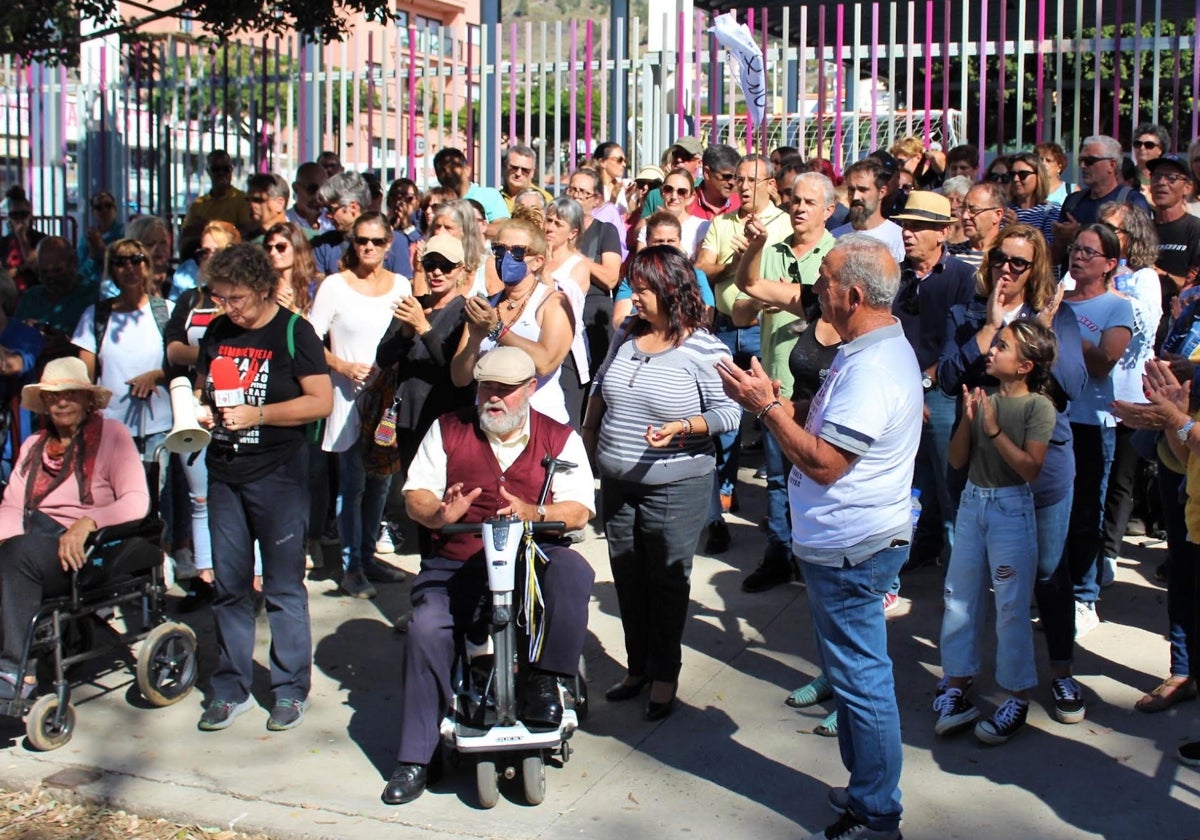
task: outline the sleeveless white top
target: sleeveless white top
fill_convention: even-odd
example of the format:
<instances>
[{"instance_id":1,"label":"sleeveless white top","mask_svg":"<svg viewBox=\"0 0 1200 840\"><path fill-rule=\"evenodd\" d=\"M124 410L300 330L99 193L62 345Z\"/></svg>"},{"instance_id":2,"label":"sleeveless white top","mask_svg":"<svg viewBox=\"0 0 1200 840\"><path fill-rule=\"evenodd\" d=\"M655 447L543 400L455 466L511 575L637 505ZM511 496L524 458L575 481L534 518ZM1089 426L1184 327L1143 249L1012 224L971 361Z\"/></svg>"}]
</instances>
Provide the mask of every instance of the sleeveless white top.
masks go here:
<instances>
[{"instance_id":1,"label":"sleeveless white top","mask_svg":"<svg viewBox=\"0 0 1200 840\"><path fill-rule=\"evenodd\" d=\"M590 380L588 354L584 330L583 318L585 293L571 276L572 269L585 258L582 254L577 253L569 258L552 273L551 277L557 289L565 294L571 306L574 324L574 334L571 347L571 351L582 384L586 385Z\"/></svg>"},{"instance_id":2,"label":"sleeveless white top","mask_svg":"<svg viewBox=\"0 0 1200 840\"><path fill-rule=\"evenodd\" d=\"M559 380L560 368L556 368L551 373L537 377L537 388L530 402L531 407L554 420L568 425L570 421L566 408L565 399ZM537 311L553 291L551 287L539 282L534 286L529 299L518 319L510 325L510 332L534 342L539 341L541 328L537 321ZM496 347L496 342L486 336L481 342L479 353L480 357Z\"/></svg>"}]
</instances>

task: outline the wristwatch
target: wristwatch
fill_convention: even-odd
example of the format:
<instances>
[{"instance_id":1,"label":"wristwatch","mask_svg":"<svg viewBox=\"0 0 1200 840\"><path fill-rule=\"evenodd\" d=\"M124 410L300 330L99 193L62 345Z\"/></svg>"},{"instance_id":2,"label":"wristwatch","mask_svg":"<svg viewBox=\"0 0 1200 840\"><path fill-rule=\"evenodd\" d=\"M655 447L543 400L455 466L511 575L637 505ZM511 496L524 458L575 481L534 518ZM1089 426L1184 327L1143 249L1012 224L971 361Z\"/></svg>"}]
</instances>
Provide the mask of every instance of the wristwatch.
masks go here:
<instances>
[{"instance_id":1,"label":"wristwatch","mask_svg":"<svg viewBox=\"0 0 1200 840\"><path fill-rule=\"evenodd\" d=\"M923 390L927 392L931 390L934 385L934 381L928 374L924 374L922 380L922 384Z\"/></svg>"},{"instance_id":2,"label":"wristwatch","mask_svg":"<svg viewBox=\"0 0 1200 840\"><path fill-rule=\"evenodd\" d=\"M538 505L536 509L536 514L537 512L539 522L544 522L547 514L545 505Z\"/></svg>"},{"instance_id":3,"label":"wristwatch","mask_svg":"<svg viewBox=\"0 0 1200 840\"><path fill-rule=\"evenodd\" d=\"M1195 424L1196 420L1189 419L1182 427L1175 432L1178 441L1182 444L1186 444L1188 437L1190 431Z\"/></svg>"}]
</instances>

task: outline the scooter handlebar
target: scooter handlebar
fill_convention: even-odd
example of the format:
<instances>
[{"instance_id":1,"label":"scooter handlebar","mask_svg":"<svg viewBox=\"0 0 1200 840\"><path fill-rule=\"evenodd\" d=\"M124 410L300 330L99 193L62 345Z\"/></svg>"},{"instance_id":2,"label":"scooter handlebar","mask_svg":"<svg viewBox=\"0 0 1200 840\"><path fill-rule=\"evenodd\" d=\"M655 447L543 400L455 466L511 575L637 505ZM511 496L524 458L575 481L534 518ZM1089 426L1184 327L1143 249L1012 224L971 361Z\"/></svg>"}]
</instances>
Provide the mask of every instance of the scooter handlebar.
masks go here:
<instances>
[{"instance_id":1,"label":"scooter handlebar","mask_svg":"<svg viewBox=\"0 0 1200 840\"><path fill-rule=\"evenodd\" d=\"M448 524L439 529L439 533L446 535L473 533L479 533L483 523L460 523ZM560 521L531 522L533 533L556 532L566 531L566 524Z\"/></svg>"}]
</instances>

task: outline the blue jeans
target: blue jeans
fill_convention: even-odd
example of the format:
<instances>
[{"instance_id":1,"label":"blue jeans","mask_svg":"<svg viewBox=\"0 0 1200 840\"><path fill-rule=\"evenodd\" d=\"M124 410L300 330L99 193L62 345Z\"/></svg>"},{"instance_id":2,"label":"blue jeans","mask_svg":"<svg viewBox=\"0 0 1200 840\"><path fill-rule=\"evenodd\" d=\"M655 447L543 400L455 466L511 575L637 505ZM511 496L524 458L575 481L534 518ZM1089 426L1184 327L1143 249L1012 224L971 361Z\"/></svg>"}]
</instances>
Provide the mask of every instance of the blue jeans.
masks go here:
<instances>
[{"instance_id":1,"label":"blue jeans","mask_svg":"<svg viewBox=\"0 0 1200 840\"><path fill-rule=\"evenodd\" d=\"M925 393L924 402L929 411L929 420L923 424L914 473L914 486L921 491L922 512L913 538L914 550L921 555L930 555L940 552L946 557L953 546L956 501L951 492L948 477L948 450L956 415L956 399L947 396L937 388Z\"/></svg>"},{"instance_id":2,"label":"blue jeans","mask_svg":"<svg viewBox=\"0 0 1200 840\"><path fill-rule=\"evenodd\" d=\"M1036 525L1032 493L1027 485L983 489L968 481L959 503L954 547L946 575L940 647L944 675L948 677L975 677L981 670L979 648L988 611L986 603L990 586L995 597L997 648L996 659L997 683L1009 691L1022 691L1037 685L1030 611L1033 588L1038 565Z\"/></svg>"},{"instance_id":3,"label":"blue jeans","mask_svg":"<svg viewBox=\"0 0 1200 840\"><path fill-rule=\"evenodd\" d=\"M1057 502L1035 509L1037 536L1038 564L1034 593L1040 615L1050 661L1053 665L1069 665L1073 662L1074 639L1074 598L1064 551L1074 493L1069 490L1066 496Z\"/></svg>"},{"instance_id":4,"label":"blue jeans","mask_svg":"<svg viewBox=\"0 0 1200 840\"><path fill-rule=\"evenodd\" d=\"M1114 427L1072 423L1076 467L1075 490L1067 543L1067 553L1075 600L1094 604L1100 597L1099 570L1103 546L1103 515L1109 472L1114 457L1116 436Z\"/></svg>"},{"instance_id":5,"label":"blue jeans","mask_svg":"<svg viewBox=\"0 0 1200 840\"><path fill-rule=\"evenodd\" d=\"M766 471L768 552L791 558L791 534L787 480L791 467L785 458L777 440L764 425L762 432L764 463Z\"/></svg>"},{"instance_id":6,"label":"blue jeans","mask_svg":"<svg viewBox=\"0 0 1200 840\"><path fill-rule=\"evenodd\" d=\"M196 568L202 570L212 568L212 553L208 522L208 473L206 459L203 452L193 458L191 453L183 453L180 457L184 475L187 481L190 503L194 559Z\"/></svg>"},{"instance_id":7,"label":"blue jeans","mask_svg":"<svg viewBox=\"0 0 1200 840\"><path fill-rule=\"evenodd\" d=\"M803 570L823 670L833 686L838 718L838 741L843 763L850 773L848 788L851 808L874 830L889 831L898 828L901 812L899 783L902 766L901 734L892 663L887 650L887 627L881 601L909 556L908 543L879 551L859 564L835 567L803 562Z\"/></svg>"},{"instance_id":8,"label":"blue jeans","mask_svg":"<svg viewBox=\"0 0 1200 840\"><path fill-rule=\"evenodd\" d=\"M304 546L309 504L307 450L301 446L295 455L266 476L244 484L229 484L209 479L208 496L216 591L212 608L220 656L211 680L214 698L240 702L250 695L254 668L255 614L253 601L254 541L262 547L263 590L271 635L269 657L271 686L276 698L306 699L311 684L312 646L305 575Z\"/></svg>"},{"instance_id":9,"label":"blue jeans","mask_svg":"<svg viewBox=\"0 0 1200 840\"><path fill-rule=\"evenodd\" d=\"M1164 517L1168 543L1167 566L1168 571L1167 598L1168 637L1170 644L1170 675L1177 677L1191 676L1190 660L1194 650L1189 651L1189 636L1193 635L1197 611L1200 607L1200 601L1196 600L1197 564L1200 560L1197 555L1196 546L1187 539L1187 527L1184 515L1184 501L1181 486L1186 479L1168 468L1159 460L1157 482ZM1192 638L1190 647L1195 648L1197 640Z\"/></svg>"},{"instance_id":10,"label":"blue jeans","mask_svg":"<svg viewBox=\"0 0 1200 840\"><path fill-rule=\"evenodd\" d=\"M365 560L373 557L376 542L392 476L377 477L366 475L361 448L362 444L360 439L347 450L338 454L339 476L339 496L338 521L344 572L360 571Z\"/></svg>"},{"instance_id":11,"label":"blue jeans","mask_svg":"<svg viewBox=\"0 0 1200 840\"><path fill-rule=\"evenodd\" d=\"M758 326L740 328L734 327L729 317L718 313L714 323L713 334L724 343L736 365L743 369L749 369L750 359L761 354L761 343L760 330ZM714 437L717 454L716 493L718 506L720 494L731 494L735 488L740 461L741 430L740 426ZM719 508L714 512L710 510L709 523L720 517Z\"/></svg>"}]
</instances>

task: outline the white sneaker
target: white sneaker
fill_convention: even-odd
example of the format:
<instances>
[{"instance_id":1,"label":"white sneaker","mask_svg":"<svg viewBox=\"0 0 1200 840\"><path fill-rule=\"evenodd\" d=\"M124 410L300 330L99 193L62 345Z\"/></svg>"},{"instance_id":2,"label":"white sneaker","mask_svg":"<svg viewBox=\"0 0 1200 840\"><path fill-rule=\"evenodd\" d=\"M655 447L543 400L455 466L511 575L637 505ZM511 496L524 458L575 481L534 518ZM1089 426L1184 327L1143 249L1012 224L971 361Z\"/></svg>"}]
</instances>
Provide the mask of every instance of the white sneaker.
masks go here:
<instances>
[{"instance_id":1,"label":"white sneaker","mask_svg":"<svg viewBox=\"0 0 1200 840\"><path fill-rule=\"evenodd\" d=\"M1106 588L1112 586L1115 582L1118 564L1117 558L1105 556L1102 559L1099 570L1099 587Z\"/></svg>"},{"instance_id":2,"label":"white sneaker","mask_svg":"<svg viewBox=\"0 0 1200 840\"><path fill-rule=\"evenodd\" d=\"M1099 626L1100 622L1094 603L1076 601L1075 608L1075 640L1081 639Z\"/></svg>"},{"instance_id":3,"label":"white sneaker","mask_svg":"<svg viewBox=\"0 0 1200 840\"><path fill-rule=\"evenodd\" d=\"M392 538L390 529L386 521L381 523L379 535L375 544L375 550L376 554L385 555L390 555L395 553L396 547Z\"/></svg>"}]
</instances>

